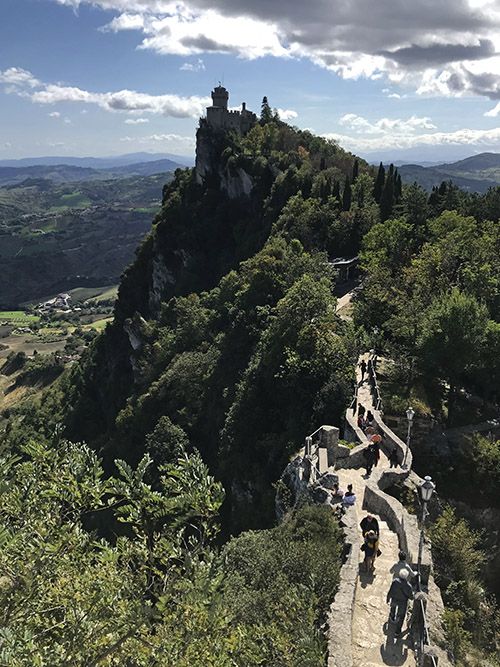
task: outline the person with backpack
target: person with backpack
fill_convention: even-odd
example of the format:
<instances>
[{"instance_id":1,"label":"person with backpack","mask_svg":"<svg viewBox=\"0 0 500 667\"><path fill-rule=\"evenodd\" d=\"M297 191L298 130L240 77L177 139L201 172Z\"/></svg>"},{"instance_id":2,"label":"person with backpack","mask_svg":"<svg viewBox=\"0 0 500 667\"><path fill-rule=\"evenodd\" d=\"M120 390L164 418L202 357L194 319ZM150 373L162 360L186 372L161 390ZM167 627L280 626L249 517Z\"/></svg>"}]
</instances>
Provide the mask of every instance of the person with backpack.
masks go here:
<instances>
[{"instance_id":1,"label":"person with backpack","mask_svg":"<svg viewBox=\"0 0 500 667\"><path fill-rule=\"evenodd\" d=\"M410 575L406 569L402 569L399 573L393 580L390 588L387 594L387 603L391 605L389 617L389 621L395 624L395 632L396 636L402 636L402 628L406 615L409 600L413 599L414 595L412 587L408 580Z\"/></svg>"},{"instance_id":2,"label":"person with backpack","mask_svg":"<svg viewBox=\"0 0 500 667\"><path fill-rule=\"evenodd\" d=\"M366 572L371 572L375 569L374 565L376 557L381 554L378 547L378 534L373 530L369 530L366 534L361 549L364 553L364 563Z\"/></svg>"}]
</instances>

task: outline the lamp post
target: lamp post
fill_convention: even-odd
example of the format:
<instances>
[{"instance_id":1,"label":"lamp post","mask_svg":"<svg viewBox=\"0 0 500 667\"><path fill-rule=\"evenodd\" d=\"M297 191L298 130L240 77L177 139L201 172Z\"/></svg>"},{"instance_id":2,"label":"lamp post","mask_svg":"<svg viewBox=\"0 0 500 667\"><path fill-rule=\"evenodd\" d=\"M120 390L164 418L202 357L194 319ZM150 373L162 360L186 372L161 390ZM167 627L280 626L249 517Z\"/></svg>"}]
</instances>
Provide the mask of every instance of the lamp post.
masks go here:
<instances>
[{"instance_id":1,"label":"lamp post","mask_svg":"<svg viewBox=\"0 0 500 667\"><path fill-rule=\"evenodd\" d=\"M424 540L424 535L425 521L427 514L427 504L431 498L436 487L430 476L426 476L420 487L420 493L422 501L422 511L421 528L419 546L417 566L417 570L419 577L419 583L420 581L420 577Z\"/></svg>"},{"instance_id":2,"label":"lamp post","mask_svg":"<svg viewBox=\"0 0 500 667\"><path fill-rule=\"evenodd\" d=\"M415 413L411 406L407 408L406 414L408 422L408 426L406 444L406 448L404 458L402 464L402 468L407 468L407 459L410 445L411 431L413 420Z\"/></svg>"}]
</instances>

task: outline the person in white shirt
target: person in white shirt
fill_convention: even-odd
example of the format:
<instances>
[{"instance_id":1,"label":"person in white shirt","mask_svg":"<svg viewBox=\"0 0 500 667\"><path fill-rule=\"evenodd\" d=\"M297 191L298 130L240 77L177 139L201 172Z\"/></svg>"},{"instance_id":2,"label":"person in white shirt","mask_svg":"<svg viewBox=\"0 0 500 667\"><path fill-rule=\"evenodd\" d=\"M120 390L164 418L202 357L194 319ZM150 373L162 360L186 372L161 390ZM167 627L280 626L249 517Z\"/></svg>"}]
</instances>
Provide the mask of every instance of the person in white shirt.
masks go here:
<instances>
[{"instance_id":1,"label":"person in white shirt","mask_svg":"<svg viewBox=\"0 0 500 667\"><path fill-rule=\"evenodd\" d=\"M392 566L390 570L394 577L399 577L402 571L405 570L408 574L408 578L409 580L413 579L417 576L417 572L413 569L407 561L407 554L403 551L399 551L399 561Z\"/></svg>"}]
</instances>

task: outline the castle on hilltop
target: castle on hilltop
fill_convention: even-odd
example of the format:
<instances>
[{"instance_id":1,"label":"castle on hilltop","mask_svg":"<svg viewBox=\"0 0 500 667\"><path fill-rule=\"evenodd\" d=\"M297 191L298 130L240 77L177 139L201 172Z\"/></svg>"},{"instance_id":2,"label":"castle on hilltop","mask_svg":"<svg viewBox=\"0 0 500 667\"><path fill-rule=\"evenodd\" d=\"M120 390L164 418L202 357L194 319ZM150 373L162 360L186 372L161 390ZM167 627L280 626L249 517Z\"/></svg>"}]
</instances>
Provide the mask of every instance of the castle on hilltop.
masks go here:
<instances>
[{"instance_id":1,"label":"castle on hilltop","mask_svg":"<svg viewBox=\"0 0 500 667\"><path fill-rule=\"evenodd\" d=\"M196 138L196 154L195 171L197 183L203 183L209 175L217 173L221 168L221 157L217 142L214 142L210 132L206 132L207 128L218 131L234 131L242 135L246 134L258 121L256 114L246 109L246 103L242 104L241 110L228 110L229 93L226 88L219 84L211 93L212 106L206 108L206 117L200 120L200 126L197 131ZM249 194L252 188L251 178L240 169L241 174L237 177L226 174L222 177L221 188L231 197L235 197L241 194Z\"/></svg>"},{"instance_id":2,"label":"castle on hilltop","mask_svg":"<svg viewBox=\"0 0 500 667\"><path fill-rule=\"evenodd\" d=\"M241 110L229 110L228 107L229 94L226 88L220 84L211 92L212 102L212 106L206 108L206 121L209 126L215 129L233 130L243 134L249 131L253 125L257 122L257 118L256 114L246 109L246 103L243 101Z\"/></svg>"}]
</instances>

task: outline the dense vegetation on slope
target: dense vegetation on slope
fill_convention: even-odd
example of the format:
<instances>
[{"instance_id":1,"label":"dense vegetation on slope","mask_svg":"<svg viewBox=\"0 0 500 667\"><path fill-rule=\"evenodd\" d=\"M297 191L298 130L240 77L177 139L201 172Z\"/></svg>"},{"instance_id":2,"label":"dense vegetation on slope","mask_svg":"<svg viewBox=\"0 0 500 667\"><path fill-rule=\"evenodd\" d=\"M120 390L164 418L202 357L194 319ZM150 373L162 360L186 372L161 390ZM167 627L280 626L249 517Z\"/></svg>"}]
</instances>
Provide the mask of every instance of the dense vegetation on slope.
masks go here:
<instances>
[{"instance_id":1,"label":"dense vegetation on slope","mask_svg":"<svg viewBox=\"0 0 500 667\"><path fill-rule=\"evenodd\" d=\"M470 209L441 212L441 205L434 209L416 199L419 190L407 190L406 197L414 196L414 202L405 214L373 227L364 238L361 259L366 276L363 290L356 303L355 320L369 331L376 329L384 347L398 363L402 382L409 391L421 382L435 415L444 415L450 425L459 419L459 397L464 390L478 394L486 401L496 402L500 376L500 229L498 222L500 206L488 211L489 194L479 201L475 216L465 215ZM483 218L483 203L491 217Z\"/></svg>"},{"instance_id":2,"label":"dense vegetation on slope","mask_svg":"<svg viewBox=\"0 0 500 667\"><path fill-rule=\"evenodd\" d=\"M403 187L394 167L374 175L369 167L330 143L269 118L243 137L212 132L204 123L198 130L208 174L201 183L193 170L177 171L173 182L164 188L162 210L122 282L113 322L79 363L63 374L37 404L19 410L9 422L6 442L22 460L6 463L5 476L14 496L5 495L4 525L27 526L27 541L43 551L34 560L48 565L41 573L22 561L6 533L6 554L28 583L19 589L6 581L5 608L15 606L18 589L36 597L31 581L53 593L54 607L36 607L27 636L12 622L13 655L44 655L55 665L76 654L75 664L119 664L123 650L135 664L226 665L316 666L322 664L324 645L316 630L336 585L339 562L338 533L330 513L303 508L277 528L241 535L224 545L221 558L206 542L214 537L213 522L222 501L221 487L208 478L204 462L224 487L223 526L226 532L270 525L273 518L274 482L305 436L322 423L340 424L352 390L353 369L360 346L372 342L389 350L404 371L409 393L418 379L437 386L441 399L448 398L448 418L463 385L488 395L492 373L498 373L498 219L500 190L492 190L482 197L466 196L447 183L429 197L418 187ZM329 257L359 252L367 278L355 312L357 328L337 319ZM102 608L92 598L93 567L108 567ZM34 512L20 510L18 489L30 474L39 475L27 490ZM71 551L77 553L75 572L51 571L66 562L50 556ZM90 448L52 442L57 423L66 437L87 442ZM36 609L54 614L53 633L44 634ZM80 606L70 607L71 576L76 577ZM440 552L456 564L458 556L444 537ZM456 344L470 364L456 364ZM37 520L53 525L53 533L43 532ZM50 522L37 502L50 504ZM105 614L115 599L121 600L115 613ZM103 457L105 475L95 459L95 450ZM458 632L471 630L456 616Z\"/></svg>"},{"instance_id":3,"label":"dense vegetation on slope","mask_svg":"<svg viewBox=\"0 0 500 667\"><path fill-rule=\"evenodd\" d=\"M137 464L151 438L168 440L170 429L182 429L191 445L197 447L216 475L224 482L227 494L232 529L263 525L274 517L273 484L304 437L322 423L339 423L350 394L356 347L351 328L336 318L330 267L322 248L335 255L356 251L362 234L378 219L366 167L334 145L275 121L254 127L245 137L215 133L203 126L199 131L212 157L211 171L204 184L198 184L194 170L177 171L174 181L164 189L164 208L120 286L115 320L86 357L57 383L41 402L38 410L25 416L21 425L12 429L11 442L21 442L28 428L49 436L55 422L62 421L71 440L85 440L103 454L108 470L116 456ZM250 196L229 197L225 189L243 168L254 184ZM353 193L346 210L335 194L341 183ZM350 180L354 169L358 175L351 189ZM163 462L173 455L165 448Z\"/></svg>"},{"instance_id":4,"label":"dense vegetation on slope","mask_svg":"<svg viewBox=\"0 0 500 667\"><path fill-rule=\"evenodd\" d=\"M223 498L222 486L213 480L198 454L188 456L180 450L178 461L166 467L156 485L152 488L149 473L151 462L147 456L134 470L124 462L117 462L117 477L105 478L95 454L85 446L56 439L48 447L30 442L19 455L0 458L0 566L0 661L12 667L35 665L86 667L92 665L142 667L169 665L180 667L259 667L321 666L326 644L318 629L338 582L340 542L338 528L329 510L303 507L278 528L244 535L229 542L220 553L212 546L218 530L216 516Z\"/></svg>"}]
</instances>

